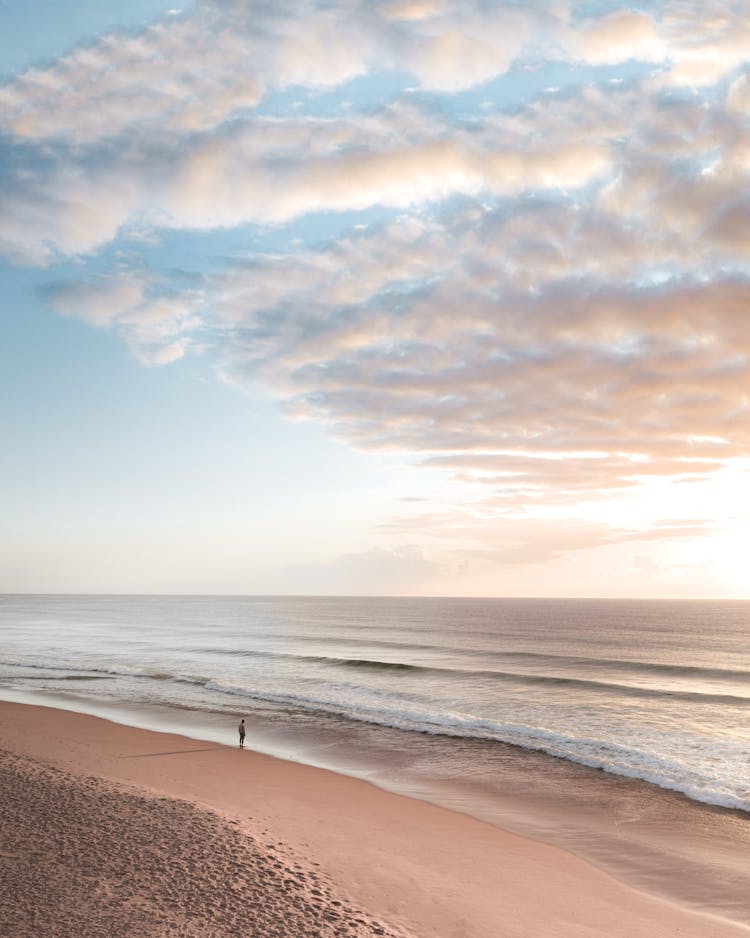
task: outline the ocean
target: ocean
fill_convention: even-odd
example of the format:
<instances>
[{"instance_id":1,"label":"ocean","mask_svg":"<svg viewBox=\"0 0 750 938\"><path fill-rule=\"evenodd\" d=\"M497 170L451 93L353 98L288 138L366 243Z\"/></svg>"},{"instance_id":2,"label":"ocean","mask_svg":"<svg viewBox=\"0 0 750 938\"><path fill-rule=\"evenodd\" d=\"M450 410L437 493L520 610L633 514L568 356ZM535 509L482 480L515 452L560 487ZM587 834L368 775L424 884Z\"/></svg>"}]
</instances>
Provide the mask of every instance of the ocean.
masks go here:
<instances>
[{"instance_id":1,"label":"ocean","mask_svg":"<svg viewBox=\"0 0 750 938\"><path fill-rule=\"evenodd\" d=\"M427 799L575 851L641 887L674 895L680 888L667 873L677 864L706 863L705 894L675 897L750 923L750 873L744 870L750 846L750 602L494 599L214 597L7 596L0 599L0 697L90 712L140 726L235 744L238 717L245 716L250 748L366 778L386 788ZM685 844L701 837L701 849L686 855Z\"/></svg>"}]
</instances>

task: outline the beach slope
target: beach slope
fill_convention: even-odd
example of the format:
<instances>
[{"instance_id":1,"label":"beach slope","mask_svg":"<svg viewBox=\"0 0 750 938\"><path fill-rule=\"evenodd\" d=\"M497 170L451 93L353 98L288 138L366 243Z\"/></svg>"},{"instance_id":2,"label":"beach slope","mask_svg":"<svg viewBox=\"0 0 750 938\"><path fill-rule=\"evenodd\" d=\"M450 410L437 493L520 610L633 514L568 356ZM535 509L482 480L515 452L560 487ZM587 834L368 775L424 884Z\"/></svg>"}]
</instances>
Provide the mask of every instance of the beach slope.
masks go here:
<instances>
[{"instance_id":1,"label":"beach slope","mask_svg":"<svg viewBox=\"0 0 750 938\"><path fill-rule=\"evenodd\" d=\"M85 936L289 936L387 936L393 938L488 938L615 936L680 936L684 938L748 938L750 929L673 905L631 889L570 854L437 807L383 791L361 781L236 748L132 728L90 716L36 706L0 702L0 931L6 938Z\"/></svg>"}]
</instances>

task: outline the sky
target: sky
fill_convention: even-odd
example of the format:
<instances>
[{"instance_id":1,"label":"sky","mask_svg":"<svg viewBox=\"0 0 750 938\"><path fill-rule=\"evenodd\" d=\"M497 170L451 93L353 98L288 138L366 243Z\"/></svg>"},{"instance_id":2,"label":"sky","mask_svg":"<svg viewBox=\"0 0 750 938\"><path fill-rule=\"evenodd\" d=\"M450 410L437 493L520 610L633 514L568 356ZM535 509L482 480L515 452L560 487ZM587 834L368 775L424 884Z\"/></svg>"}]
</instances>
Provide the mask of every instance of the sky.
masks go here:
<instances>
[{"instance_id":1,"label":"sky","mask_svg":"<svg viewBox=\"0 0 750 938\"><path fill-rule=\"evenodd\" d=\"M750 536L750 7L745 0L490 2L486 0L169 0L0 0L0 259L2 343L0 350L0 592L57 592L673 597L750 598L746 559Z\"/></svg>"}]
</instances>

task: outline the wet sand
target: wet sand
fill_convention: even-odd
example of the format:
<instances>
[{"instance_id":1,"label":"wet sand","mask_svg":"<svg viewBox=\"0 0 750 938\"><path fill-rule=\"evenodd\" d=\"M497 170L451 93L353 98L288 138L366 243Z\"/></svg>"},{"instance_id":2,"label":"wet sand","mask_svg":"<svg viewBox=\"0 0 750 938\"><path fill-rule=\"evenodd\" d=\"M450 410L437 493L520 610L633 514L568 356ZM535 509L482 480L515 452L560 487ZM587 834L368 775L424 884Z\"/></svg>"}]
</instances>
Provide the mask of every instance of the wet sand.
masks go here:
<instances>
[{"instance_id":1,"label":"wet sand","mask_svg":"<svg viewBox=\"0 0 750 938\"><path fill-rule=\"evenodd\" d=\"M127 727L90 716L28 705L0 703L1 798L0 803L0 933L9 938L105 935L186 936L387 936L391 938L519 938L523 936L681 936L685 938L728 938L750 934L750 930L638 892L561 849L541 844L445 809L377 789L366 782L235 748Z\"/></svg>"}]
</instances>

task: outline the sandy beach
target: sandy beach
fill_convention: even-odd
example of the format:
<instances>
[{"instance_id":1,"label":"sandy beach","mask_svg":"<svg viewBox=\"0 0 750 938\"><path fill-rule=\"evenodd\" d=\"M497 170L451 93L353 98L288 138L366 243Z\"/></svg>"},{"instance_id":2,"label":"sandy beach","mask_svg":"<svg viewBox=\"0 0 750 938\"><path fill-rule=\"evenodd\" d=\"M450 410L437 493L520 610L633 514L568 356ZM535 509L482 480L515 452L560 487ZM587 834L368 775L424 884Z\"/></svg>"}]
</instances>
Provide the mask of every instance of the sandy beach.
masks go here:
<instances>
[{"instance_id":1,"label":"sandy beach","mask_svg":"<svg viewBox=\"0 0 750 938\"><path fill-rule=\"evenodd\" d=\"M131 728L94 717L36 706L0 702L0 749L2 753L0 932L8 938L79 935L284 936L388 936L392 938L450 938L544 936L681 936L685 938L726 938L750 934L748 928L688 910L634 890L573 855L430 804L385 792L365 782L252 752L232 747L232 726L225 746Z\"/></svg>"}]
</instances>

